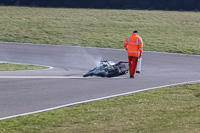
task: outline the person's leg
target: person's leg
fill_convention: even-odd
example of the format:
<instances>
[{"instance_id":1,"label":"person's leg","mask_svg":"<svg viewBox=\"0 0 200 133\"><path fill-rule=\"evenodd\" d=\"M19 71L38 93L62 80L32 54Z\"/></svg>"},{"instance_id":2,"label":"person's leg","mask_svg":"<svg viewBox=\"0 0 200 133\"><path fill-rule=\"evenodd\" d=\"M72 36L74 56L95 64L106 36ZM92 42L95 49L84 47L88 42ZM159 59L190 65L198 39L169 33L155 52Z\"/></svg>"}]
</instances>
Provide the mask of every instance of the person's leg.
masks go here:
<instances>
[{"instance_id":1,"label":"person's leg","mask_svg":"<svg viewBox=\"0 0 200 133\"><path fill-rule=\"evenodd\" d=\"M133 57L132 59L132 63L133 63L131 67L132 67L132 71L131 75L135 76L136 71L137 63L138 58L137 57Z\"/></svg>"},{"instance_id":2,"label":"person's leg","mask_svg":"<svg viewBox=\"0 0 200 133\"><path fill-rule=\"evenodd\" d=\"M132 56L128 56L129 62L129 70L130 78L134 77L133 76L133 57Z\"/></svg>"}]
</instances>

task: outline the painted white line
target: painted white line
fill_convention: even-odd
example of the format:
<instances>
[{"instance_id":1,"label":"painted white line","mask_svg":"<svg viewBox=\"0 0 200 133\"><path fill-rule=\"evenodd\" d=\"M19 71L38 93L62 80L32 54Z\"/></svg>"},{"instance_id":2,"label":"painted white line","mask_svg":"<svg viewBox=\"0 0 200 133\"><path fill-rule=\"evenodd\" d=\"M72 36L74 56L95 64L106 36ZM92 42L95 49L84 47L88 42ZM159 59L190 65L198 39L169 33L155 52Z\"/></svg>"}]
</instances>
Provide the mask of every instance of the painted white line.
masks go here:
<instances>
[{"instance_id":1,"label":"painted white line","mask_svg":"<svg viewBox=\"0 0 200 133\"><path fill-rule=\"evenodd\" d=\"M19 64L32 65L38 66L47 67L47 69L42 69L44 70L48 70L55 69L51 66L44 65L34 64L22 63L18 62L14 62L4 61L0 61L0 63L6 63L15 64Z\"/></svg>"},{"instance_id":2,"label":"painted white line","mask_svg":"<svg viewBox=\"0 0 200 133\"><path fill-rule=\"evenodd\" d=\"M71 106L79 104L91 102L95 101L102 100L110 98L122 96L136 93L140 92L147 91L155 89L163 88L168 87L182 85L187 84L200 83L200 80L195 80L197 81L191 81L179 83L167 85L160 86L156 87L148 88L140 90L133 91L125 93L118 94L114 95L107 96L94 99L87 100L73 103L68 104L59 106L46 109L36 111L32 112L25 113L11 116L0 118L0 120L3 120L12 118L22 116L28 115L32 114L39 113L43 112L57 109Z\"/></svg>"},{"instance_id":3,"label":"painted white line","mask_svg":"<svg viewBox=\"0 0 200 133\"><path fill-rule=\"evenodd\" d=\"M0 79L78 79L83 78L85 77L77 76L0 76Z\"/></svg>"},{"instance_id":4,"label":"painted white line","mask_svg":"<svg viewBox=\"0 0 200 133\"><path fill-rule=\"evenodd\" d=\"M96 79L103 78L101 77L95 77L97 76L90 77L76 76L0 76L0 79L91 79L91 78ZM127 77L125 77L111 77L117 79L115 78L123 79Z\"/></svg>"}]
</instances>

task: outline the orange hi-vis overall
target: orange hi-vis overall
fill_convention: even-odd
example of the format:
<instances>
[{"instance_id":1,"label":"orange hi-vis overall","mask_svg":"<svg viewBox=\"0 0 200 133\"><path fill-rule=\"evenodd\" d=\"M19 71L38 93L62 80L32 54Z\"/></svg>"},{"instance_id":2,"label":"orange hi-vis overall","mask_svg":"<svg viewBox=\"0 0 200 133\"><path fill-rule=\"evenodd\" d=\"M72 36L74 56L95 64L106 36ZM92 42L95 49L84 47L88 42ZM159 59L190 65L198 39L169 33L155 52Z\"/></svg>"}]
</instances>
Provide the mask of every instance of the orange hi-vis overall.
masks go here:
<instances>
[{"instance_id":1,"label":"orange hi-vis overall","mask_svg":"<svg viewBox=\"0 0 200 133\"><path fill-rule=\"evenodd\" d=\"M134 76L136 71L137 61L141 54L142 54L143 50L143 42L141 37L136 33L132 33L132 35L126 38L125 42L123 44L124 48L126 49L129 61L129 71L130 75Z\"/></svg>"}]
</instances>

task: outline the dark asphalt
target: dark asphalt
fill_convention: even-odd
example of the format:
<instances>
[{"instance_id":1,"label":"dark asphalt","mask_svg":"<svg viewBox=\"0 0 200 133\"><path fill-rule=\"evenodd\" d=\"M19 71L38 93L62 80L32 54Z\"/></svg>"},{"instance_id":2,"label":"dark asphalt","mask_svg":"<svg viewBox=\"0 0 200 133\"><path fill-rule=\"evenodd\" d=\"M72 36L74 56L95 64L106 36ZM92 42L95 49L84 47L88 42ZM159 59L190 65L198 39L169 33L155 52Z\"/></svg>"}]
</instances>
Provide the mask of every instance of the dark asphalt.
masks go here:
<instances>
[{"instance_id":1,"label":"dark asphalt","mask_svg":"<svg viewBox=\"0 0 200 133\"><path fill-rule=\"evenodd\" d=\"M100 78L96 77L86 78L82 78L82 74L95 67L95 63L102 59L111 60L116 62L121 61L127 61L126 51L115 49L94 48L80 47L64 46L46 45L32 44L10 43L0 42L0 61L4 61L45 65L54 67L54 69L48 70L27 71L11 72L0 72L0 118L44 109L58 106L92 99L118 94L149 88L173 84L200 80L200 56L194 55L172 54L168 53L150 52L145 51L143 55L142 74L137 74L135 79L129 79L128 74L118 78ZM6 78L6 76L17 76L14 78ZM42 76L39 78L30 78L35 76ZM20 78L20 76L28 76L24 78Z\"/></svg>"}]
</instances>

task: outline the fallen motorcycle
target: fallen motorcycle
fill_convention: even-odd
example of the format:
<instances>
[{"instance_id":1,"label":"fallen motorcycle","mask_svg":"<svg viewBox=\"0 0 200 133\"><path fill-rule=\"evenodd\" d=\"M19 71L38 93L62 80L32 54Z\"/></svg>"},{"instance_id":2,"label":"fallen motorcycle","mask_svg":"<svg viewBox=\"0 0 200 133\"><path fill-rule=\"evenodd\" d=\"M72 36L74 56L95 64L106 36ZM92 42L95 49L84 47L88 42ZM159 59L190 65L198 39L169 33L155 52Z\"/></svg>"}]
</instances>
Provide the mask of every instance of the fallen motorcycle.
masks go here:
<instances>
[{"instance_id":1,"label":"fallen motorcycle","mask_svg":"<svg viewBox=\"0 0 200 133\"><path fill-rule=\"evenodd\" d=\"M114 77L124 75L127 73L128 73L129 68L128 66L128 62L123 62L121 61L117 63L115 63L112 61L100 61L100 63L96 66L97 67L93 69L83 75L83 77L94 76L92 75L103 77Z\"/></svg>"}]
</instances>

